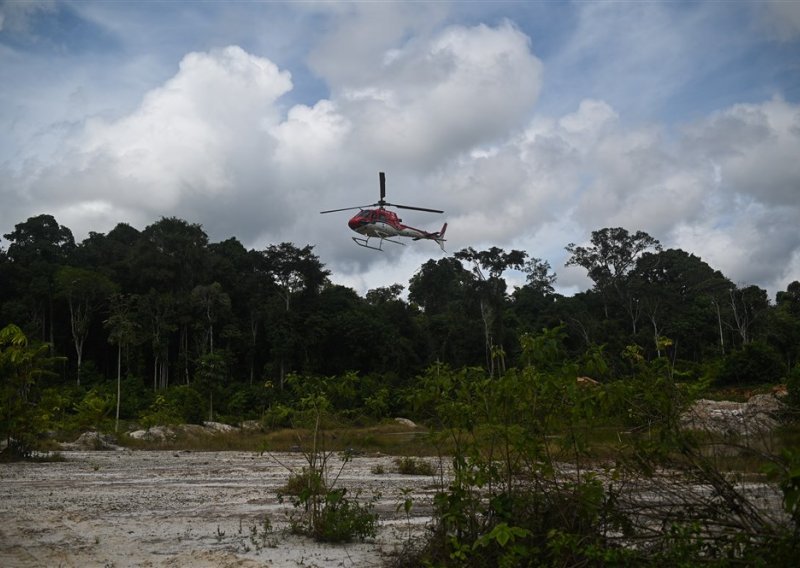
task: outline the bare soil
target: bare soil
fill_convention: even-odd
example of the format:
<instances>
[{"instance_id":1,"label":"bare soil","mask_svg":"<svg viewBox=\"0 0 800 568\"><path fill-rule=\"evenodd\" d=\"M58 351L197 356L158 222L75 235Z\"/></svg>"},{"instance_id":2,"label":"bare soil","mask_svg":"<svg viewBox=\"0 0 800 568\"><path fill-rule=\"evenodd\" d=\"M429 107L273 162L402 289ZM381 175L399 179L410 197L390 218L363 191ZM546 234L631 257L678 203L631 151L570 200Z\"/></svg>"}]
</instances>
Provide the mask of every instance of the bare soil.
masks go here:
<instances>
[{"instance_id":1,"label":"bare soil","mask_svg":"<svg viewBox=\"0 0 800 568\"><path fill-rule=\"evenodd\" d=\"M272 566L277 567L382 566L413 543L418 545L429 521L433 494L439 481L436 477L400 475L391 456L360 456L347 463L335 485L366 501L379 494L374 510L380 517L377 537L349 544L322 544L305 537L288 533L289 517L295 510L288 500L280 501L277 495L293 471L299 472L306 463L302 453L260 454L241 452L136 451L124 450L100 452L66 451L64 462L0 464L0 566L7 567L128 567L229 567ZM414 499L409 519L401 504L408 494ZM338 470L338 457L331 470ZM372 473L382 468L386 473Z\"/></svg>"}]
</instances>

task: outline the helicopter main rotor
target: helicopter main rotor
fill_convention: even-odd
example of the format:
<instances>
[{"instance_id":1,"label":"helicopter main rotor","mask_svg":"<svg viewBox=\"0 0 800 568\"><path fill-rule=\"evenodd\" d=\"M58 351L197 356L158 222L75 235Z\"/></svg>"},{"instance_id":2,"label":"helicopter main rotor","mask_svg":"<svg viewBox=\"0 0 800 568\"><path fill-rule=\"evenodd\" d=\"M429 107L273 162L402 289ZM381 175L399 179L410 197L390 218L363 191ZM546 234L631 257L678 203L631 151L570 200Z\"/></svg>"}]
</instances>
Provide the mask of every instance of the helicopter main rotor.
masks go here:
<instances>
[{"instance_id":1,"label":"helicopter main rotor","mask_svg":"<svg viewBox=\"0 0 800 568\"><path fill-rule=\"evenodd\" d=\"M384 172L379 172L380 188L380 197L379 201L372 204L335 209L323 211L319 212L322 214L359 209L364 209L372 207L379 207L381 210L388 206L403 209L415 210L419 211L435 213L442 213L445 211L433 209L389 203L385 199L386 192L385 187L385 176Z\"/></svg>"}]
</instances>

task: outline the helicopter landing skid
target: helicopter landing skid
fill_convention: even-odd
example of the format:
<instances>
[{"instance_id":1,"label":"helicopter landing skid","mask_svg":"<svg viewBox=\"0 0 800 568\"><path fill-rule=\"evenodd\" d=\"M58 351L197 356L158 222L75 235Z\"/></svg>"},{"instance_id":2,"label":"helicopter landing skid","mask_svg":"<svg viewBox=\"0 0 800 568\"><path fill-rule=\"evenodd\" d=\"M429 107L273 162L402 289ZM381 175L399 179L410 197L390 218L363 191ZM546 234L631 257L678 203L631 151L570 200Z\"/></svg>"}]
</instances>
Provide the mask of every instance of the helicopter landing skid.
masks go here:
<instances>
[{"instance_id":1,"label":"helicopter landing skid","mask_svg":"<svg viewBox=\"0 0 800 568\"><path fill-rule=\"evenodd\" d=\"M382 245L384 241L400 245L405 246L405 243L400 242L396 241L383 237L380 238L379 246L373 246L369 244L370 237L365 238L351 237L355 243L362 247L367 248L374 250L382 251Z\"/></svg>"}]
</instances>

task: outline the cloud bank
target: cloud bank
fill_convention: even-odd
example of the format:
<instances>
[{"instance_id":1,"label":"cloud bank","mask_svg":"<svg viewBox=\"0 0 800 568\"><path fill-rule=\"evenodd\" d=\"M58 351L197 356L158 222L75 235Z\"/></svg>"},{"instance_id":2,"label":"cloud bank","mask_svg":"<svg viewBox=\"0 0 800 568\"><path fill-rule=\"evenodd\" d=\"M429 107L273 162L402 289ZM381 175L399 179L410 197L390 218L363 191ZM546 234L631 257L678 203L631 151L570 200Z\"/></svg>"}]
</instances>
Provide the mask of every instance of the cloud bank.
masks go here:
<instances>
[{"instance_id":1,"label":"cloud bank","mask_svg":"<svg viewBox=\"0 0 800 568\"><path fill-rule=\"evenodd\" d=\"M563 269L566 243L587 241L591 231L612 225L647 231L668 247L679 247L696 254L735 281L766 286L772 294L800 276L800 160L800 106L777 95L757 101L732 104L680 122L629 120L626 110L601 97L586 96L564 112L547 114L539 108L541 92L547 88L548 66L535 52L533 40L508 18L490 24L427 26L404 11L384 36L349 21L329 31L309 54L310 67L330 86L327 96L309 104L293 104L293 71L238 45L188 52L171 76L145 93L127 113L86 115L67 122L52 122L32 135L19 133L13 152L4 151L0 174L4 206L0 218L6 232L32 214L49 212L81 238L91 231L106 232L121 221L141 228L163 216L176 216L202 224L212 239L239 238L247 247L262 248L277 242L311 243L338 281L360 290L398 282L406 285L416 267L440 252L431 242L391 247L382 255L353 247L346 227L347 213L319 216L318 210L371 203L378 198L377 171L387 171L389 201L446 210L450 252L468 246L518 248L549 261L559 275L559 288L569 293L589 285L581 271ZM790 17L781 25L765 16L762 25L782 41L790 41L796 32ZM444 219L408 212L406 223L438 230ZM368 18L375 7L364 7L359 17ZM589 48L574 44L572 54Z\"/></svg>"}]
</instances>

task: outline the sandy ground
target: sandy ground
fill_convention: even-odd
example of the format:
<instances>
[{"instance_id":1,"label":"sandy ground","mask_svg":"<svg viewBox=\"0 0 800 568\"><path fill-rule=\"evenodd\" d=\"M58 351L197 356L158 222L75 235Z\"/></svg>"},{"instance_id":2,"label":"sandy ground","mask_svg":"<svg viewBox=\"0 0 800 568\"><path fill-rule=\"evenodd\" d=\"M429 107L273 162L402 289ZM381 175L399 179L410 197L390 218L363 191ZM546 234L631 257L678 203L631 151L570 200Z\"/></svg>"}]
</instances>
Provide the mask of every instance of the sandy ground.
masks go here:
<instances>
[{"instance_id":1,"label":"sandy ground","mask_svg":"<svg viewBox=\"0 0 800 568\"><path fill-rule=\"evenodd\" d=\"M305 463L301 453L266 455L240 452L126 451L64 452L65 462L0 464L0 567L118 567L135 566L204 567L273 566L278 567L383 566L410 543L419 543L429 517L437 481L436 477L399 475L390 456L357 457L345 466L336 486L348 488L349 494L361 489L363 498L381 494L373 510L379 514L378 537L350 544L324 545L307 538L288 534L288 514L294 510L289 502L280 503L277 494L290 475L288 468L299 472ZM410 521L398 505L405 499L403 491L413 490L414 503ZM272 523L271 531L264 530L265 517ZM380 464L386 473L371 473Z\"/></svg>"}]
</instances>

